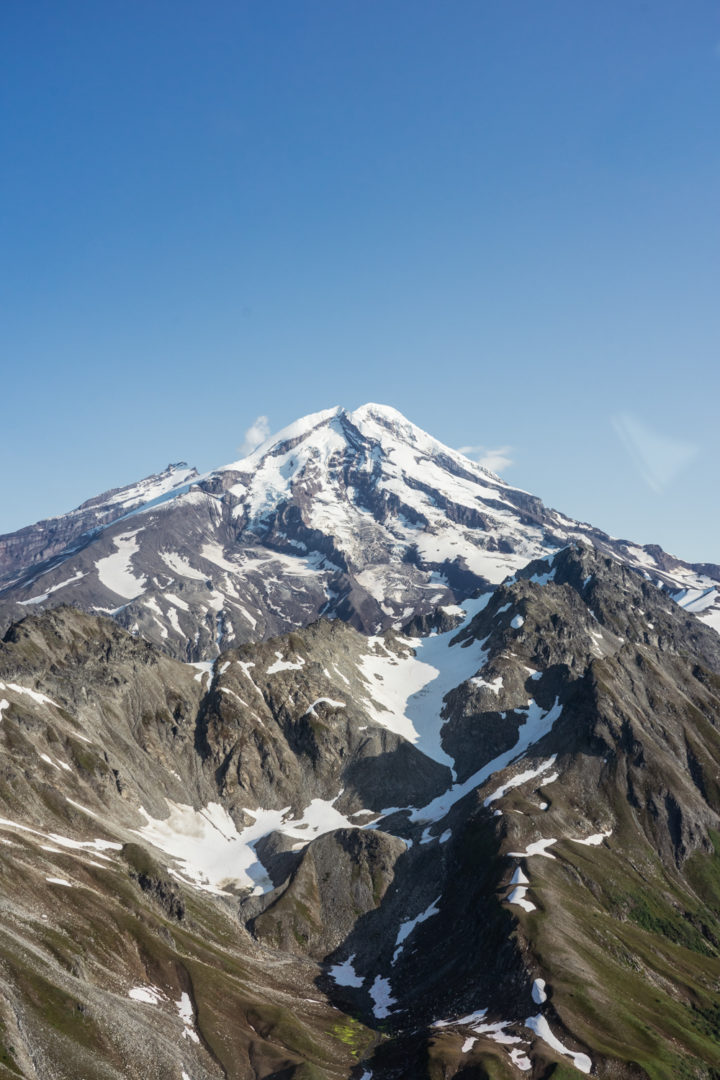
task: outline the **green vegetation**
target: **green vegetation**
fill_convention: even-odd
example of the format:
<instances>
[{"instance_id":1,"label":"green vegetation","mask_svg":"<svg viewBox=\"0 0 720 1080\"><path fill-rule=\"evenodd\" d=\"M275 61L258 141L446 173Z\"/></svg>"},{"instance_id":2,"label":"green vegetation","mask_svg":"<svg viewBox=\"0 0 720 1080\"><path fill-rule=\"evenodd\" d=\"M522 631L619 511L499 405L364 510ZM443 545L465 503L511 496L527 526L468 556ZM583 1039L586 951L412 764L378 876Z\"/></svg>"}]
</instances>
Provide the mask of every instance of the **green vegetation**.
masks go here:
<instances>
[{"instance_id":1,"label":"green vegetation","mask_svg":"<svg viewBox=\"0 0 720 1080\"><path fill-rule=\"evenodd\" d=\"M573 1066L565 1064L557 1064L551 1067L548 1077L554 1080L576 1080L583 1074Z\"/></svg>"},{"instance_id":2,"label":"green vegetation","mask_svg":"<svg viewBox=\"0 0 720 1080\"><path fill-rule=\"evenodd\" d=\"M247 1008L247 1019L255 1031L264 1038L280 1044L303 1059L311 1058L328 1060L328 1056L309 1030L305 1026L301 1025L290 1010L281 1006L254 1003Z\"/></svg>"},{"instance_id":3,"label":"green vegetation","mask_svg":"<svg viewBox=\"0 0 720 1080\"><path fill-rule=\"evenodd\" d=\"M691 920L691 913L678 911L664 901L654 892L639 893L618 896L619 904L627 909L627 917L647 932L661 936L669 941L695 952L710 956L717 955L717 949L706 940Z\"/></svg>"},{"instance_id":4,"label":"green vegetation","mask_svg":"<svg viewBox=\"0 0 720 1080\"><path fill-rule=\"evenodd\" d=\"M330 1034L348 1048L353 1058L357 1060L368 1045L368 1030L352 1016L347 1016L340 1020L330 1029Z\"/></svg>"},{"instance_id":5,"label":"green vegetation","mask_svg":"<svg viewBox=\"0 0 720 1080\"><path fill-rule=\"evenodd\" d=\"M720 1069L720 1010L717 1004L717 989L720 984L720 859L717 836L713 855L694 855L682 875L664 866L650 846L639 842L635 832L630 860L605 848L589 853L567 847L564 861L539 864L532 881L546 911L562 912L562 924L540 912L533 926L533 947L545 977L553 989L553 1003L567 1030L587 1046L591 1057L605 1056L639 1066L653 1080L700 1080ZM570 1064L558 1064L552 1077L575 1077L579 1074ZM687 887L684 875L694 884L695 892ZM621 836L622 818L615 835Z\"/></svg>"}]
</instances>

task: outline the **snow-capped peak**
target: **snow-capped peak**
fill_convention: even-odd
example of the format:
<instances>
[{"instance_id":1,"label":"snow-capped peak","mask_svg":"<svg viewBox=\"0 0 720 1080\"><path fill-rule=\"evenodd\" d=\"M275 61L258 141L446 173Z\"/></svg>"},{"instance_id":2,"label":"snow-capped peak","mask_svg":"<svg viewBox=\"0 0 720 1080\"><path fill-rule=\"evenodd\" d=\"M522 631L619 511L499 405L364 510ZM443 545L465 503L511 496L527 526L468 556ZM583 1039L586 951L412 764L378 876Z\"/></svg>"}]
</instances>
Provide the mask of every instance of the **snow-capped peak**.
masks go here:
<instances>
[{"instance_id":1,"label":"snow-capped peak","mask_svg":"<svg viewBox=\"0 0 720 1080\"><path fill-rule=\"evenodd\" d=\"M625 543L544 507L540 500L508 484L419 428L390 406L368 403L350 411L338 406L305 416L270 437L245 458L200 477L183 465L85 505L89 515L62 533L54 549L47 546L47 531L39 527L36 548L43 555L6 585L0 605L6 623L34 607L66 602L108 614L186 659L207 660L232 643L266 637L324 616L342 618L371 633L429 614L440 605L452 605L511 576L533 559L544 558L572 541L583 540L641 570L654 581L691 599L706 622L720 621L719 575L669 559L661 551ZM97 506L112 501L112 517L98 521Z\"/></svg>"},{"instance_id":2,"label":"snow-capped peak","mask_svg":"<svg viewBox=\"0 0 720 1080\"><path fill-rule=\"evenodd\" d=\"M267 455L305 438L318 428L326 425L335 417L344 411L339 407L333 407L306 416L295 421L270 436L261 443L248 455L216 470L218 472L252 472L260 460Z\"/></svg>"},{"instance_id":3,"label":"snow-capped peak","mask_svg":"<svg viewBox=\"0 0 720 1080\"><path fill-rule=\"evenodd\" d=\"M445 445L409 421L397 410L390 406L374 403L368 403L351 411L338 406L310 414L288 425L266 439L247 456L218 469L216 473L236 472L245 474L256 472L259 462L268 457L278 458L294 449L301 443L305 443L307 451L325 460L335 451L341 449L340 439L357 449L356 432L386 455L396 451L398 444L429 458L445 458L457 468L504 488L508 487L505 481L459 452Z\"/></svg>"}]
</instances>

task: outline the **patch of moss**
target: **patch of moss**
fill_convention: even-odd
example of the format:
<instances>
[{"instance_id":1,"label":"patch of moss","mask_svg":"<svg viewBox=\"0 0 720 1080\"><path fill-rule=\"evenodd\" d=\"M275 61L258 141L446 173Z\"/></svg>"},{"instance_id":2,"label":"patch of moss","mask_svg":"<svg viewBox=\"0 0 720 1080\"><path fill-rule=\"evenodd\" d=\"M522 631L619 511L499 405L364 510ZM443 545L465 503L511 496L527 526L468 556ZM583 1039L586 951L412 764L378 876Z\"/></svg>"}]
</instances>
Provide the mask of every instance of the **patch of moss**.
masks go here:
<instances>
[{"instance_id":1,"label":"patch of moss","mask_svg":"<svg viewBox=\"0 0 720 1080\"><path fill-rule=\"evenodd\" d=\"M330 1034L348 1048L353 1058L358 1059L368 1042L368 1034L365 1028L353 1016L348 1016L332 1026Z\"/></svg>"},{"instance_id":2,"label":"patch of moss","mask_svg":"<svg viewBox=\"0 0 720 1080\"><path fill-rule=\"evenodd\" d=\"M294 937L297 942L302 948L306 948L309 940L309 936L305 933L298 930L296 926L292 926L292 932Z\"/></svg>"}]
</instances>

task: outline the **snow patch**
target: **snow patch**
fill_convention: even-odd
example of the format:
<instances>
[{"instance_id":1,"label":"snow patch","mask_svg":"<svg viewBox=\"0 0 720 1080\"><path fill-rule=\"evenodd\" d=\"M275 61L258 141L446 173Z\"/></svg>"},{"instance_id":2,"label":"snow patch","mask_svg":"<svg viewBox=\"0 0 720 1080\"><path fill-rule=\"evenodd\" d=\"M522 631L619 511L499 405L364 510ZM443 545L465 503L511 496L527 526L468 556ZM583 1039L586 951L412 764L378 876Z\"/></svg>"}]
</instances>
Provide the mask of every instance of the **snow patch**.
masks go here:
<instances>
[{"instance_id":1,"label":"snow patch","mask_svg":"<svg viewBox=\"0 0 720 1080\"><path fill-rule=\"evenodd\" d=\"M95 564L99 579L104 586L116 594L128 600L134 600L144 592L147 578L143 575L136 576L132 568L132 557L140 550L136 537L142 530L116 537L113 542L115 551L110 555L98 560Z\"/></svg>"},{"instance_id":2,"label":"snow patch","mask_svg":"<svg viewBox=\"0 0 720 1080\"><path fill-rule=\"evenodd\" d=\"M510 1051L510 1057L513 1064L521 1071L528 1071L532 1068L532 1064L526 1053L518 1048L515 1048Z\"/></svg>"},{"instance_id":3,"label":"snow patch","mask_svg":"<svg viewBox=\"0 0 720 1080\"><path fill-rule=\"evenodd\" d=\"M311 715L315 715L315 709L317 705L325 703L336 709L343 709L347 706L345 702L337 701L328 697L321 697L316 699L303 715L306 716Z\"/></svg>"},{"instance_id":4,"label":"snow patch","mask_svg":"<svg viewBox=\"0 0 720 1080\"><path fill-rule=\"evenodd\" d=\"M183 1038L189 1039L194 1043L199 1044L200 1040L194 1025L194 1016L192 1004L189 995L185 992L183 992L180 999L175 1003L178 1011L178 1014L183 1023Z\"/></svg>"},{"instance_id":5,"label":"snow patch","mask_svg":"<svg viewBox=\"0 0 720 1080\"><path fill-rule=\"evenodd\" d=\"M43 694L30 688L14 683L6 683L0 682L0 690L8 690L14 693L28 696L38 704L43 704L52 706L56 708L60 708L55 701Z\"/></svg>"},{"instance_id":6,"label":"snow patch","mask_svg":"<svg viewBox=\"0 0 720 1080\"><path fill-rule=\"evenodd\" d=\"M271 666L267 668L266 674L271 675L286 670L298 670L304 666L305 661L302 657L298 657L296 663L291 662L283 659L282 653L278 651L276 654L276 660Z\"/></svg>"},{"instance_id":7,"label":"snow patch","mask_svg":"<svg viewBox=\"0 0 720 1080\"><path fill-rule=\"evenodd\" d=\"M522 852L509 852L510 857L527 858L536 855L541 855L553 860L555 856L545 849L558 842L556 838L550 838L548 839L541 839L528 845L526 851Z\"/></svg>"},{"instance_id":8,"label":"snow patch","mask_svg":"<svg viewBox=\"0 0 720 1080\"><path fill-rule=\"evenodd\" d=\"M591 1060L587 1055L569 1050L552 1032L547 1021L541 1014L527 1018L524 1024L548 1045L557 1052L572 1059L575 1066L579 1071L586 1074L590 1073L592 1066Z\"/></svg>"},{"instance_id":9,"label":"snow patch","mask_svg":"<svg viewBox=\"0 0 720 1080\"><path fill-rule=\"evenodd\" d=\"M160 552L160 557L173 572L187 579L205 582L208 580L208 575L192 567L187 558L176 552Z\"/></svg>"},{"instance_id":10,"label":"snow patch","mask_svg":"<svg viewBox=\"0 0 720 1080\"><path fill-rule=\"evenodd\" d=\"M459 1018L445 1019L435 1021L431 1026L441 1028L457 1026L470 1026L476 1023L482 1022L487 1014L487 1009L485 1008Z\"/></svg>"},{"instance_id":11,"label":"snow patch","mask_svg":"<svg viewBox=\"0 0 720 1080\"><path fill-rule=\"evenodd\" d=\"M390 1013L396 1004L396 999L392 997L390 983L388 979L378 975L375 980L369 991L374 1004L374 1011L376 1018L383 1019L390 1015Z\"/></svg>"},{"instance_id":12,"label":"snow patch","mask_svg":"<svg viewBox=\"0 0 720 1080\"><path fill-rule=\"evenodd\" d=\"M361 987L363 984L363 979L355 973L353 963L356 955L352 955L346 960L329 968L328 973L338 985L349 987Z\"/></svg>"},{"instance_id":13,"label":"snow patch","mask_svg":"<svg viewBox=\"0 0 720 1080\"><path fill-rule=\"evenodd\" d=\"M573 837L569 838L572 842L581 844L587 846L599 846L607 838L612 834L612 828L604 832L591 835L586 838L577 838Z\"/></svg>"},{"instance_id":14,"label":"snow patch","mask_svg":"<svg viewBox=\"0 0 720 1080\"><path fill-rule=\"evenodd\" d=\"M536 905L526 899L527 887L523 886L517 886L508 896L508 903L520 906L526 911L529 912L536 910Z\"/></svg>"},{"instance_id":15,"label":"snow patch","mask_svg":"<svg viewBox=\"0 0 720 1080\"><path fill-rule=\"evenodd\" d=\"M73 576L49 588L46 592L18 602L22 606L34 605L45 601L50 595L63 588L85 577L87 572L77 571Z\"/></svg>"},{"instance_id":16,"label":"snow patch","mask_svg":"<svg viewBox=\"0 0 720 1080\"><path fill-rule=\"evenodd\" d=\"M155 1005L159 1004L164 996L163 992L157 987L153 986L140 986L132 988L128 991L128 997L136 1001L148 1004Z\"/></svg>"}]
</instances>

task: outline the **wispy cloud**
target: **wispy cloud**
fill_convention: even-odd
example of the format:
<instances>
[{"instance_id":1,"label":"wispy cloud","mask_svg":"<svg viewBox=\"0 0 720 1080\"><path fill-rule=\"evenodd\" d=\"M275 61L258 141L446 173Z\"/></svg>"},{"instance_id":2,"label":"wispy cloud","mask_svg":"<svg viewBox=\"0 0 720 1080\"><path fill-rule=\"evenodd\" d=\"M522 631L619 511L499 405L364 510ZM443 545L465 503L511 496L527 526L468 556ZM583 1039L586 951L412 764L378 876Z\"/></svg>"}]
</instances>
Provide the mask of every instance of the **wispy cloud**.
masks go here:
<instances>
[{"instance_id":1,"label":"wispy cloud","mask_svg":"<svg viewBox=\"0 0 720 1080\"><path fill-rule=\"evenodd\" d=\"M459 452L470 458L485 468L497 474L501 474L506 469L513 465L513 459L509 456L512 451L512 446L504 446L493 449L482 446L465 446L458 448Z\"/></svg>"},{"instance_id":2,"label":"wispy cloud","mask_svg":"<svg viewBox=\"0 0 720 1080\"><path fill-rule=\"evenodd\" d=\"M632 413L620 413L611 418L614 427L643 479L654 492L661 493L689 465L699 452L699 445L672 438L667 434L652 429Z\"/></svg>"},{"instance_id":3,"label":"wispy cloud","mask_svg":"<svg viewBox=\"0 0 720 1080\"><path fill-rule=\"evenodd\" d=\"M244 434L244 439L239 451L240 455L244 457L248 455L269 437L270 431L269 418L265 415L258 415Z\"/></svg>"}]
</instances>

